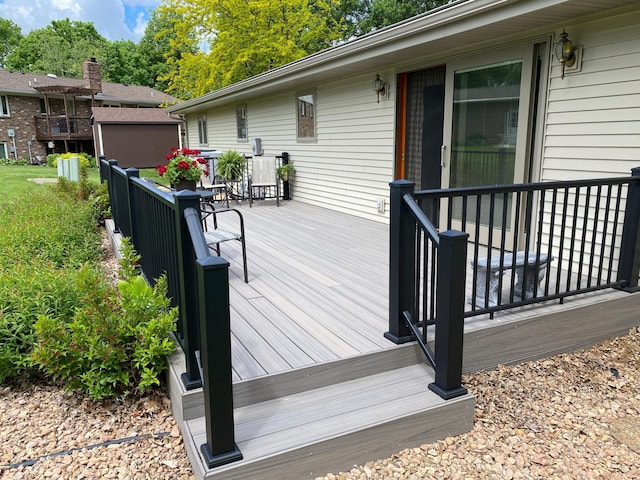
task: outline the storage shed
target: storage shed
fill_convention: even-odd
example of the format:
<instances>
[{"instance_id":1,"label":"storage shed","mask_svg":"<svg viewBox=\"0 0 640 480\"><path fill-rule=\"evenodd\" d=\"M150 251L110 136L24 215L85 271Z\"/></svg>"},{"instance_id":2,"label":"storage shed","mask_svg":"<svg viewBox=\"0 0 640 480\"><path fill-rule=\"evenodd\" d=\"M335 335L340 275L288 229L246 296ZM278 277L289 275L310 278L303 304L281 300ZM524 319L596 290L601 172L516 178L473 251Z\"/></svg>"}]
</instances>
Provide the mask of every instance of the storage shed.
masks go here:
<instances>
[{"instance_id":1,"label":"storage shed","mask_svg":"<svg viewBox=\"0 0 640 480\"><path fill-rule=\"evenodd\" d=\"M181 147L181 136L182 120L171 116L166 110L154 108L115 108L93 107L92 114L96 155L103 155L108 159L114 158L118 160L118 165L124 168L151 168L166 162L165 157L172 147Z\"/></svg>"}]
</instances>

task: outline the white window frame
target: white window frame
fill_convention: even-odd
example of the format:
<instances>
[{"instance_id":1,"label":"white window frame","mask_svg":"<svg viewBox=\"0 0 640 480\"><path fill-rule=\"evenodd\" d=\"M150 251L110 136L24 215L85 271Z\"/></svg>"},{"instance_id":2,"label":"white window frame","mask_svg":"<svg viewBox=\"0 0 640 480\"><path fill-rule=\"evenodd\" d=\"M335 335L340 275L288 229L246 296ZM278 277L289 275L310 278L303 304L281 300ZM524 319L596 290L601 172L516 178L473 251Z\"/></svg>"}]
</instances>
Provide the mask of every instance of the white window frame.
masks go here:
<instances>
[{"instance_id":1,"label":"white window frame","mask_svg":"<svg viewBox=\"0 0 640 480\"><path fill-rule=\"evenodd\" d=\"M198 139L199 145L205 146L208 145L207 118L207 114L206 113L202 114L198 114L197 118L198 132Z\"/></svg>"},{"instance_id":2,"label":"white window frame","mask_svg":"<svg viewBox=\"0 0 640 480\"><path fill-rule=\"evenodd\" d=\"M6 95L0 95L0 116L3 117L10 117L10 110L8 96Z\"/></svg>"},{"instance_id":3,"label":"white window frame","mask_svg":"<svg viewBox=\"0 0 640 480\"><path fill-rule=\"evenodd\" d=\"M247 104L236 105L236 120L237 140L242 141L248 141L248 132L247 109Z\"/></svg>"},{"instance_id":4,"label":"white window frame","mask_svg":"<svg viewBox=\"0 0 640 480\"><path fill-rule=\"evenodd\" d=\"M7 143L5 142L0 142L0 158L9 158L8 156L8 152Z\"/></svg>"},{"instance_id":5,"label":"white window frame","mask_svg":"<svg viewBox=\"0 0 640 480\"><path fill-rule=\"evenodd\" d=\"M307 91L297 92L295 97L296 125L296 137L298 142L317 142L316 117L315 112L317 105L317 97L315 89ZM312 135L303 135L311 124Z\"/></svg>"}]
</instances>

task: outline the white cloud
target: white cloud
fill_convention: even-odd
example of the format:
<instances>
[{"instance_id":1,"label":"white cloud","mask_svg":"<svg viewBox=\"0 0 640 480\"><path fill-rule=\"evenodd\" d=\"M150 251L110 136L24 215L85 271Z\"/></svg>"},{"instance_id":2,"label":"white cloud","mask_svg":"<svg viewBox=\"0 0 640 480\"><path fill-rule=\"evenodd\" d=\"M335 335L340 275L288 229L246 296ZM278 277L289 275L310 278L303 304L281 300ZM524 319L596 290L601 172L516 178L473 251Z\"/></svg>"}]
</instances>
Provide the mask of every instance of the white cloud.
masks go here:
<instances>
[{"instance_id":1,"label":"white cloud","mask_svg":"<svg viewBox=\"0 0 640 480\"><path fill-rule=\"evenodd\" d=\"M159 5L160 0L29 0L28 4L23 0L4 0L0 5L0 17L11 20L22 28L24 35L34 29L44 28L54 20L67 18L78 21L93 22L98 32L110 41L122 39L130 39L136 41L143 35L146 26L148 12L137 10L154 8ZM126 11L131 11L132 18L126 20L125 15ZM130 8L125 10L125 5Z\"/></svg>"}]
</instances>

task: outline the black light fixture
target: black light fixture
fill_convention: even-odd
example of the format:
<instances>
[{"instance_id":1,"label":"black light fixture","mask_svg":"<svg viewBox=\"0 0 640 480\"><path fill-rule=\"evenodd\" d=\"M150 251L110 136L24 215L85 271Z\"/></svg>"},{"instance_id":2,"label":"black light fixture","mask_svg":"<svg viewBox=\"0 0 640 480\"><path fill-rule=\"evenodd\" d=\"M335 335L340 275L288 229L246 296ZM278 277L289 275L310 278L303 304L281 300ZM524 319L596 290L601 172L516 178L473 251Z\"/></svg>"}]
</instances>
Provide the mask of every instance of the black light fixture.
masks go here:
<instances>
[{"instance_id":1,"label":"black light fixture","mask_svg":"<svg viewBox=\"0 0 640 480\"><path fill-rule=\"evenodd\" d=\"M379 74L376 74L376 76L373 82L373 89L375 93L376 91L377 97L377 101L379 104L380 95L381 95L386 98L387 90L387 84L381 79Z\"/></svg>"},{"instance_id":2,"label":"black light fixture","mask_svg":"<svg viewBox=\"0 0 640 480\"><path fill-rule=\"evenodd\" d=\"M575 64L576 60L576 48L574 47L565 30L563 29L560 39L555 45L555 53L558 60L561 64L562 68L561 78L564 79L565 73L565 67L571 67Z\"/></svg>"}]
</instances>

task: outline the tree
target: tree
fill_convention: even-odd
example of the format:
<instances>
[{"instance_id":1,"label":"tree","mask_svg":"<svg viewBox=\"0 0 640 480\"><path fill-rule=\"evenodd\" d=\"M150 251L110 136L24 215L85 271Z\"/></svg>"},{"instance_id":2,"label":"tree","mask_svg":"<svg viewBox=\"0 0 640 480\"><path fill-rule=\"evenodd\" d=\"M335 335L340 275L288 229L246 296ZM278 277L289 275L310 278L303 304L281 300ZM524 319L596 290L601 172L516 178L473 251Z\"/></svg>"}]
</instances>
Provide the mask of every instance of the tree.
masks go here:
<instances>
[{"instance_id":1,"label":"tree","mask_svg":"<svg viewBox=\"0 0 640 480\"><path fill-rule=\"evenodd\" d=\"M149 86L165 92L169 86L166 80L162 80L170 73L170 64L168 60L170 56L175 55L180 59L183 54L183 49L178 47L178 41L174 25L181 18L174 12L155 8L152 12L144 34L138 45L138 51L144 66L145 74L140 84ZM172 40L175 45L176 49L172 51ZM195 46L191 46L191 50L195 51Z\"/></svg>"},{"instance_id":2,"label":"tree","mask_svg":"<svg viewBox=\"0 0 640 480\"><path fill-rule=\"evenodd\" d=\"M407 19L448 3L451 0L343 0L334 14L343 18L345 23L345 39L365 34Z\"/></svg>"},{"instance_id":3,"label":"tree","mask_svg":"<svg viewBox=\"0 0 640 480\"><path fill-rule=\"evenodd\" d=\"M92 22L72 21L68 19L58 21L54 20L47 27L31 31L19 44L7 58L7 68L38 73L51 73L63 77L82 78L82 63L86 58L95 57L103 57L108 41L97 32Z\"/></svg>"},{"instance_id":4,"label":"tree","mask_svg":"<svg viewBox=\"0 0 640 480\"><path fill-rule=\"evenodd\" d=\"M149 84L149 77L147 73L147 64L146 60L141 54L138 46L132 40L120 40L109 43L106 47L104 54L104 59L101 65L101 71L104 79L113 82L140 85L144 85L153 86L153 81Z\"/></svg>"},{"instance_id":5,"label":"tree","mask_svg":"<svg viewBox=\"0 0 640 480\"><path fill-rule=\"evenodd\" d=\"M7 60L7 56L18 46L23 37L21 29L19 26L10 20L6 19L0 18L0 68L4 68Z\"/></svg>"},{"instance_id":6,"label":"tree","mask_svg":"<svg viewBox=\"0 0 640 480\"><path fill-rule=\"evenodd\" d=\"M171 71L166 77L171 91L186 98L228 85L296 60L328 46L342 35L341 27L332 14L331 0L215 0L166 0L160 9L176 12L182 19L174 24L178 40L189 39L188 47L209 44L209 52L196 51L183 47L183 54L170 63ZM172 47L181 46L175 39Z\"/></svg>"}]
</instances>

